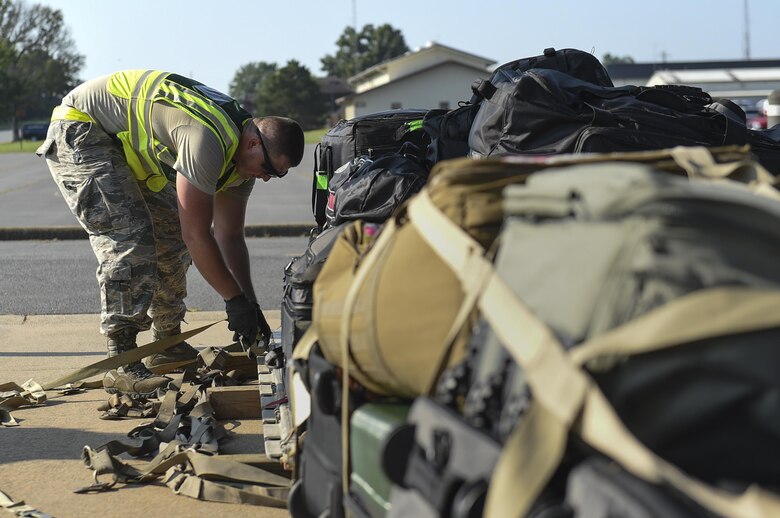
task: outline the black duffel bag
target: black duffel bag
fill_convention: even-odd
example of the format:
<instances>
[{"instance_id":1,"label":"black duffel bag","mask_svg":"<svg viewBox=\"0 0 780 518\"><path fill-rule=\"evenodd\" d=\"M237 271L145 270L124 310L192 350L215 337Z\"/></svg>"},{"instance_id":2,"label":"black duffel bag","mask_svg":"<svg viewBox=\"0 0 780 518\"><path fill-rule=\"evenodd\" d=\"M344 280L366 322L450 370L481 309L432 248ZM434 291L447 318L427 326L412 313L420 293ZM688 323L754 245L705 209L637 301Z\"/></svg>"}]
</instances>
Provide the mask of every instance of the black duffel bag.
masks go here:
<instances>
[{"instance_id":1,"label":"black duffel bag","mask_svg":"<svg viewBox=\"0 0 780 518\"><path fill-rule=\"evenodd\" d=\"M469 101L460 103L459 107L448 111L440 110L432 110L425 114L423 127L431 139L427 153L427 160L432 164L442 160L465 156L469 155L469 133L481 103L485 97L489 97L498 85L513 82L524 72L531 69L549 69L556 70L595 84L611 88L613 84L606 69L596 57L589 53L576 49L568 48L562 49L546 48L541 55L517 59L503 64L495 69L488 80L480 79L475 80L471 87L473 94Z\"/></svg>"},{"instance_id":2,"label":"black duffel bag","mask_svg":"<svg viewBox=\"0 0 780 518\"><path fill-rule=\"evenodd\" d=\"M756 156L759 162L771 173L775 176L780 176L780 125L777 125L772 128L762 130L748 129L748 142L750 145L752 153Z\"/></svg>"},{"instance_id":3,"label":"black duffel bag","mask_svg":"<svg viewBox=\"0 0 780 518\"><path fill-rule=\"evenodd\" d=\"M327 226L336 226L344 222L358 219L372 223L382 223L391 216L395 209L424 186L428 177L428 169L420 158L420 149L412 143L405 143L397 153L384 155L372 161L366 160L336 189L334 195L333 218L328 220Z\"/></svg>"},{"instance_id":4,"label":"black duffel bag","mask_svg":"<svg viewBox=\"0 0 780 518\"><path fill-rule=\"evenodd\" d=\"M424 109L398 109L374 113L340 121L325 134L315 150L312 192L312 211L319 228L322 229L327 219L326 210L327 200L334 189L329 184L335 172L350 161L362 156L371 159L376 158L384 154L397 152L405 142L411 142L421 147L426 147L431 140L422 127L423 116L429 111Z\"/></svg>"},{"instance_id":5,"label":"black duffel bag","mask_svg":"<svg viewBox=\"0 0 780 518\"><path fill-rule=\"evenodd\" d=\"M721 146L734 144L741 145L747 142L746 125L726 110L714 109L710 95L698 88L673 85L650 87L627 86L615 87L600 86L555 70L531 69L518 75L517 81L495 85L494 89L483 89L486 96L474 121L469 137L469 145L472 155L480 157L511 154L546 154L635 151L667 148L683 145Z\"/></svg>"}]
</instances>

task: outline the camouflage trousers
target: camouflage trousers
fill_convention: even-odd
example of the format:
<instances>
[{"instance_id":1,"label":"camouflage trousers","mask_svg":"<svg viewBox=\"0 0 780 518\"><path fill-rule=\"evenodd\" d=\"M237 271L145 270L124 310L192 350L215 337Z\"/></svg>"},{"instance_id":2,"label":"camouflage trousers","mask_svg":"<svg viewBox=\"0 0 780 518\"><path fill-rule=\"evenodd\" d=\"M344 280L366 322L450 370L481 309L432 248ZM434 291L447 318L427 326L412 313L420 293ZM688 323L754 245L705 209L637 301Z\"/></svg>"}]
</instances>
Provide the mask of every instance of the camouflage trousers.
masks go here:
<instances>
[{"instance_id":1,"label":"camouflage trousers","mask_svg":"<svg viewBox=\"0 0 780 518\"><path fill-rule=\"evenodd\" d=\"M94 123L88 122L53 120L46 140L37 153L45 157L52 175L69 207L89 236L91 245L99 264L96 274L101 293L101 333L108 334L127 328L146 330L152 325L159 331L168 331L179 325L185 316L186 275L191 259L181 236L176 193L169 183L161 192L153 192L138 182L129 167L119 144Z\"/></svg>"}]
</instances>

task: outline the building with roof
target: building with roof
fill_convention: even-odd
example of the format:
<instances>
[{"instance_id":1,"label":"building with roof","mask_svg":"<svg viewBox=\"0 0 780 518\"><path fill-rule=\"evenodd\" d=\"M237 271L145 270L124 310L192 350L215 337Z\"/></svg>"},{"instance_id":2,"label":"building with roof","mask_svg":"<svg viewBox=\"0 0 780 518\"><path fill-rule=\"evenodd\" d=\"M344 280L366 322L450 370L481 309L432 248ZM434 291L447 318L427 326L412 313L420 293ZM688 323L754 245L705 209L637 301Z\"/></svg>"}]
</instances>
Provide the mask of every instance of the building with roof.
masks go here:
<instances>
[{"instance_id":1,"label":"building with roof","mask_svg":"<svg viewBox=\"0 0 780 518\"><path fill-rule=\"evenodd\" d=\"M746 106L754 105L756 101L766 98L772 90L780 89L780 60L740 60L735 61L669 62L628 64L624 63L607 65L607 69L615 85L619 86L628 84L649 86L671 84L680 84L698 87L709 93L714 98L728 98Z\"/></svg>"},{"instance_id":2,"label":"building with roof","mask_svg":"<svg viewBox=\"0 0 780 518\"><path fill-rule=\"evenodd\" d=\"M489 67L494 64L493 60L456 49L434 42L429 42L425 46L373 66L349 78L348 82L355 92L339 99L347 119L367 114L393 109L421 108L426 109L453 109L459 101L468 100L471 96L470 86L477 79L490 77Z\"/></svg>"}]
</instances>

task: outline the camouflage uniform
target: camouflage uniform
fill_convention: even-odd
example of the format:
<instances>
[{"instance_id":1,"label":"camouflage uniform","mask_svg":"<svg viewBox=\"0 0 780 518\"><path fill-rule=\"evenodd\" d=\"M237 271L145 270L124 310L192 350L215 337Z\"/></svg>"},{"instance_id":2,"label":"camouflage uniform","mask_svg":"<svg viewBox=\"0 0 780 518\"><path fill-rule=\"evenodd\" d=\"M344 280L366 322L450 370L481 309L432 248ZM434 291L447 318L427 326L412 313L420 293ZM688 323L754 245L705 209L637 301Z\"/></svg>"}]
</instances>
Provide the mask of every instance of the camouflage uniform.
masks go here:
<instances>
[{"instance_id":1,"label":"camouflage uniform","mask_svg":"<svg viewBox=\"0 0 780 518\"><path fill-rule=\"evenodd\" d=\"M153 321L155 329L165 331L177 327L185 316L186 273L191 261L181 235L175 189L168 183L160 192L153 192L139 184L129 167L119 144L96 124L89 122L56 120L51 123L47 139L37 152L46 158L52 175L69 207L88 234L92 248L98 260L97 278L101 292L101 332L107 335L126 328L148 330Z\"/></svg>"}]
</instances>

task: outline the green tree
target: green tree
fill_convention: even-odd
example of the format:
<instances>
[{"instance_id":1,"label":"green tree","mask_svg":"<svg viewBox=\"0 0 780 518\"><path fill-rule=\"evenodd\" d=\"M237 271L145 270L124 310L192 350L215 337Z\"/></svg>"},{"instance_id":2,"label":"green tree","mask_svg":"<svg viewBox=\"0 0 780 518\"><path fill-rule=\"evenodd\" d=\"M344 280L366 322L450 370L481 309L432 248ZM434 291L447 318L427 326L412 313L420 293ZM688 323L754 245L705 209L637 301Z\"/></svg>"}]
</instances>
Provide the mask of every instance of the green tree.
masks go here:
<instances>
[{"instance_id":1,"label":"green tree","mask_svg":"<svg viewBox=\"0 0 780 518\"><path fill-rule=\"evenodd\" d=\"M353 27L346 27L336 43L338 49L335 54L321 57L322 69L331 75L346 79L376 64L401 55L409 50L401 32L387 23L376 27L370 24L365 26L358 34Z\"/></svg>"},{"instance_id":2,"label":"green tree","mask_svg":"<svg viewBox=\"0 0 780 518\"><path fill-rule=\"evenodd\" d=\"M322 127L328 108L318 83L308 69L295 60L290 60L286 65L268 76L260 83L256 100L256 116L270 115L285 116L296 120L306 130Z\"/></svg>"},{"instance_id":3,"label":"green tree","mask_svg":"<svg viewBox=\"0 0 780 518\"><path fill-rule=\"evenodd\" d=\"M0 0L0 117L12 119L14 140L18 138L18 123L20 118L47 116L62 96L77 83L76 75L83 64L83 56L77 54L62 15L61 11L37 4L29 6L20 1Z\"/></svg>"},{"instance_id":4,"label":"green tree","mask_svg":"<svg viewBox=\"0 0 780 518\"><path fill-rule=\"evenodd\" d=\"M251 62L239 68L229 86L229 95L240 102L245 109L254 114L257 109L255 101L261 84L270 76L277 71L277 65L274 63L260 62Z\"/></svg>"},{"instance_id":5,"label":"green tree","mask_svg":"<svg viewBox=\"0 0 780 518\"><path fill-rule=\"evenodd\" d=\"M607 65L620 64L631 64L635 63L634 59L630 56L621 56L613 55L610 53L605 53L602 59L602 63L606 66Z\"/></svg>"}]
</instances>

